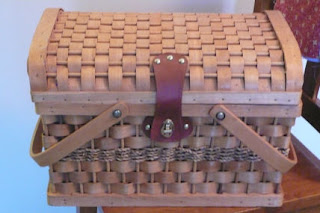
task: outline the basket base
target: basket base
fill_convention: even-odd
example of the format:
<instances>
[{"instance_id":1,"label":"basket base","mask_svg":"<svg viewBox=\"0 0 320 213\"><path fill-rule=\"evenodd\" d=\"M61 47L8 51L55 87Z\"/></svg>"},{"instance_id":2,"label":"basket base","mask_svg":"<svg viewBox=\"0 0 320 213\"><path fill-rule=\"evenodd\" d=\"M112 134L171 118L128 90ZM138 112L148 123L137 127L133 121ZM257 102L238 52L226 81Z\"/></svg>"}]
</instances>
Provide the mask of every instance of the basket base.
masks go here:
<instances>
[{"instance_id":1,"label":"basket base","mask_svg":"<svg viewBox=\"0 0 320 213\"><path fill-rule=\"evenodd\" d=\"M93 206L122 207L150 207L155 206L178 207L192 207L206 206L229 207L278 207L282 205L283 201L283 192L281 186L278 194L236 194L199 194L199 193L190 195L164 194L158 195L134 194L130 195L108 194L81 194L77 193L70 195L54 193L50 191L50 187L48 187L48 204L54 206L84 206L88 207Z\"/></svg>"}]
</instances>

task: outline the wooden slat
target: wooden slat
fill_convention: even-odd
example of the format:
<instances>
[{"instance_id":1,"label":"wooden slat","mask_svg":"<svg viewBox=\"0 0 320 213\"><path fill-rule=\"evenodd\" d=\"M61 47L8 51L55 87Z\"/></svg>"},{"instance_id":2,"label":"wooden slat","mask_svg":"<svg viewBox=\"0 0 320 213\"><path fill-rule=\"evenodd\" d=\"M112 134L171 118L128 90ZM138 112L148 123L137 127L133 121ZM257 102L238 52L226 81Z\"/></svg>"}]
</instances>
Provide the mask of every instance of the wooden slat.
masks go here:
<instances>
[{"instance_id":1,"label":"wooden slat","mask_svg":"<svg viewBox=\"0 0 320 213\"><path fill-rule=\"evenodd\" d=\"M290 150L293 151L292 159L288 158L281 153L262 137L258 134L253 129L249 127L233 113L226 107L222 105L214 106L210 112L210 115L233 135L243 143L251 150L262 158L266 162L274 168L282 173L286 173L290 169L297 163L297 159L294 150L292 149ZM221 120L216 118L216 114L221 112L225 114L225 118Z\"/></svg>"},{"instance_id":2,"label":"wooden slat","mask_svg":"<svg viewBox=\"0 0 320 213\"><path fill-rule=\"evenodd\" d=\"M262 114L264 118L265 117L287 117L291 118L300 116L301 112L302 104L297 105L289 106L258 105L226 105L235 114L240 117L261 117ZM66 104L62 103L52 103L36 103L36 111L38 114L53 115L98 115L113 104L84 104L70 103ZM182 107L182 116L190 116L199 117L208 116L209 111L213 105L211 104L202 105L194 104L183 104ZM147 104L128 104L129 109L129 115L134 116L154 116L155 105Z\"/></svg>"},{"instance_id":3,"label":"wooden slat","mask_svg":"<svg viewBox=\"0 0 320 213\"><path fill-rule=\"evenodd\" d=\"M150 63L156 55L167 52L178 52L188 57L190 70L186 75L185 90L198 91L234 90L232 91L254 90L258 92L276 91L280 88L286 89L285 81L279 80L276 88L272 82L279 76L284 77L281 73L272 76L269 71L280 67L284 75L284 67L285 63L282 56L282 49L266 14L258 13L250 15L241 15L235 16L220 14L132 14L122 13L120 20L117 14L107 13L97 15L93 13L64 12L60 13L51 37L47 44L49 54L45 57L47 66L45 70L48 83L48 90L56 90L54 82L58 78L62 79L58 84L59 89L90 91L94 88L107 91L136 91L146 87L145 80L150 82L150 90L154 89L154 76L151 68L150 75L146 75L143 81L136 71L142 68L150 69ZM244 76L243 70L252 66L258 66L258 74L255 79L253 87L245 87L242 83ZM68 74L64 71L62 76L56 71L59 66L69 68ZM280 33L282 41L287 39L287 34ZM135 21L131 22L123 21L131 16ZM282 47L286 48L292 44L283 42ZM180 16L181 21L173 20L175 16ZM137 17L149 17L141 20ZM291 36L288 40L295 39ZM289 73L288 79L292 80ZM150 19L152 24L146 21ZM208 57L214 59L208 61Z\"/></svg>"},{"instance_id":4,"label":"wooden slat","mask_svg":"<svg viewBox=\"0 0 320 213\"><path fill-rule=\"evenodd\" d=\"M58 161L76 149L80 148L82 146L97 135L99 134L121 120L121 119L127 115L128 109L126 105L122 103L119 103L107 109L102 113L98 116L93 119L71 134L64 138L60 141L44 151L42 151L41 135L42 133L42 124L39 120L37 126L32 139L30 150L30 156L41 166L47 166L52 164ZM113 116L113 110L119 110L123 113L118 119ZM40 128L38 129L38 125Z\"/></svg>"},{"instance_id":5,"label":"wooden slat","mask_svg":"<svg viewBox=\"0 0 320 213\"><path fill-rule=\"evenodd\" d=\"M265 11L273 27L279 41L280 41L281 47L284 53L284 57L286 70L286 91L297 91L301 90L302 85L303 81L302 64L300 49L298 44L289 26L285 20L282 14L278 11Z\"/></svg>"},{"instance_id":6,"label":"wooden slat","mask_svg":"<svg viewBox=\"0 0 320 213\"><path fill-rule=\"evenodd\" d=\"M50 205L59 206L69 205L74 206L107 206L111 207L124 206L176 206L184 207L191 206L255 206L277 206L281 205L283 198L283 193L269 195L253 194L198 194L197 196L168 194L160 195L148 195L144 194L134 195L121 195L117 194L103 195L96 194L88 195L77 194L69 195L64 195L53 193L48 190L48 202Z\"/></svg>"},{"instance_id":7,"label":"wooden slat","mask_svg":"<svg viewBox=\"0 0 320 213\"><path fill-rule=\"evenodd\" d=\"M320 170L306 157L307 153L304 153L297 144L302 142L297 142L293 136L293 143L296 148L299 160L297 165L288 173L283 178L283 189L285 192L284 202L282 207L272 208L235 208L203 207L190 207L186 208L182 207L138 207L138 203L133 207L128 207L128 205L119 208L115 208L105 202L103 209L105 213L120 213L124 212L139 213L157 213L166 212L189 213L221 213L219 212L234 213L246 212L255 213L264 213L273 212L277 213L292 212L319 212L317 211L307 211L306 209L316 210L319 209L320 203ZM61 196L53 194L49 189L48 199L50 204L69 205L79 205L86 197L78 194L76 198L71 199L71 196ZM100 195L89 195L91 200L91 205L100 205L103 198L96 199ZM63 203L64 198L66 198L67 203ZM108 200L106 197L104 200ZM124 196L119 196L120 198Z\"/></svg>"},{"instance_id":8,"label":"wooden slat","mask_svg":"<svg viewBox=\"0 0 320 213\"><path fill-rule=\"evenodd\" d=\"M276 104L281 105L298 105L300 101L301 92L234 92L198 92L188 91L183 93L182 102L184 104L218 104L216 103L225 104L259 104L272 105ZM95 92L32 92L32 100L37 103L41 102L64 103L91 103L110 104L120 100L130 104L151 104L155 103L155 92L100 92Z\"/></svg>"},{"instance_id":9,"label":"wooden slat","mask_svg":"<svg viewBox=\"0 0 320 213\"><path fill-rule=\"evenodd\" d=\"M62 9L46 9L43 14L34 35L31 45L29 53L28 64L28 72L30 80L31 90L34 91L42 91L47 90L47 85L46 68L45 64L46 60L48 43L56 21L59 13Z\"/></svg>"}]
</instances>

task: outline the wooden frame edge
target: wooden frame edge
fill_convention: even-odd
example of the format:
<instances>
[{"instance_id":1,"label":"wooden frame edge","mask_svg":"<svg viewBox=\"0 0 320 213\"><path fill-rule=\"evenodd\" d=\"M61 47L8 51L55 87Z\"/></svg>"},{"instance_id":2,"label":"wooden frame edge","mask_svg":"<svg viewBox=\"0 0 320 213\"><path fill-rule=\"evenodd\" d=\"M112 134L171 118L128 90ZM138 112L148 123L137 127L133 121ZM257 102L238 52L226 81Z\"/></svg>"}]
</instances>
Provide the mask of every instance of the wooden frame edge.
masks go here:
<instances>
[{"instance_id":1,"label":"wooden frame edge","mask_svg":"<svg viewBox=\"0 0 320 213\"><path fill-rule=\"evenodd\" d=\"M44 11L34 34L30 48L29 53L27 64L28 73L30 80L31 91L45 91L47 88L47 81L45 63L47 52L47 48L50 37L59 14L62 9L56 8L57 9L49 8Z\"/></svg>"},{"instance_id":2,"label":"wooden frame edge","mask_svg":"<svg viewBox=\"0 0 320 213\"><path fill-rule=\"evenodd\" d=\"M267 10L266 13L273 27L281 46L284 53L284 58L286 70L286 91L300 91L302 87L303 81L302 62L302 58L299 46L288 24L283 16L280 11Z\"/></svg>"},{"instance_id":3,"label":"wooden frame edge","mask_svg":"<svg viewBox=\"0 0 320 213\"><path fill-rule=\"evenodd\" d=\"M302 105L301 103L298 105L291 106L263 105L225 105L234 113L239 117L261 117L262 114L264 118L265 117L272 117L293 118L301 116ZM99 114L112 105L113 104L80 104L46 103L36 103L35 106L37 114L46 115L90 115L94 116ZM182 104L182 116L205 117L209 116L209 112L213 106L213 104ZM155 104L128 104L129 110L129 116L153 116L155 111Z\"/></svg>"},{"instance_id":4,"label":"wooden frame edge","mask_svg":"<svg viewBox=\"0 0 320 213\"><path fill-rule=\"evenodd\" d=\"M184 91L182 97L182 104L253 104L276 105L298 105L300 102L302 91L286 92L249 92L241 91L237 92L233 91L222 92L222 91L217 92L209 91ZM84 104L88 103L93 104L110 104L116 101L123 101L129 104L154 104L156 100L156 92L152 91L145 92L139 91L128 92L120 91L80 91L68 91L52 92L31 92L33 102L39 102L70 103L80 103Z\"/></svg>"},{"instance_id":5,"label":"wooden frame edge","mask_svg":"<svg viewBox=\"0 0 320 213\"><path fill-rule=\"evenodd\" d=\"M49 205L56 206L78 206L93 207L97 206L118 207L150 207L155 206L178 207L203 207L207 206L226 207L280 207L283 203L283 192L281 186L279 194L243 194L196 194L195 196L189 195L178 195L174 194L156 195L148 195L144 194L134 195L104 194L85 194L87 195L79 194L65 195L53 193L49 190L50 186L48 186L47 199Z\"/></svg>"}]
</instances>

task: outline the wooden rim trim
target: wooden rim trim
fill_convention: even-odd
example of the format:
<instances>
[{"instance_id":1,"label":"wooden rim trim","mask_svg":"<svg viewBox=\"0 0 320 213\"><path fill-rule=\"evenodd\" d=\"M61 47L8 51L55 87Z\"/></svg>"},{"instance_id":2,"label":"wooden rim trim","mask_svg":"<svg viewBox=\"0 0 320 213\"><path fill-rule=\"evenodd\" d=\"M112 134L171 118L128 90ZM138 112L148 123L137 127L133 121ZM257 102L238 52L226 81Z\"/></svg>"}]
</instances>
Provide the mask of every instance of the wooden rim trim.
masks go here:
<instances>
[{"instance_id":1,"label":"wooden rim trim","mask_svg":"<svg viewBox=\"0 0 320 213\"><path fill-rule=\"evenodd\" d=\"M182 100L182 104L254 104L277 105L297 105L300 103L301 91L297 92L221 92L198 92L188 91L183 93ZM156 99L156 92L143 92L139 91L133 92L92 92L74 91L72 92L32 92L32 100L37 103L40 102L69 103L88 103L95 104L93 103L106 104L113 104L117 101L124 101L129 104L154 104Z\"/></svg>"},{"instance_id":2,"label":"wooden rim trim","mask_svg":"<svg viewBox=\"0 0 320 213\"><path fill-rule=\"evenodd\" d=\"M111 107L106 110L98 116L59 142L42 152L42 143L41 139L43 130L42 129L42 123L40 119L37 124L32 140L30 150L30 154L33 159L41 166L46 166L56 162L70 153L76 149L84 145L94 137L118 122L122 119L127 116L129 110L127 106L123 103L119 103ZM115 118L113 115L113 111L117 109L121 111L121 114L119 118Z\"/></svg>"},{"instance_id":3,"label":"wooden rim trim","mask_svg":"<svg viewBox=\"0 0 320 213\"><path fill-rule=\"evenodd\" d=\"M273 27L279 41L282 49L284 53L284 58L286 70L286 91L300 91L303 83L303 79L301 54L300 49L295 37L286 21L283 16L279 11L265 11Z\"/></svg>"},{"instance_id":4,"label":"wooden rim trim","mask_svg":"<svg viewBox=\"0 0 320 213\"><path fill-rule=\"evenodd\" d=\"M263 195L254 193L250 194L214 194L216 193L205 194L197 193L197 196L183 195L178 195L170 193L157 195L147 195L142 193L138 194L124 195L114 194L116 193L108 194L94 194L86 195L75 193L68 195L64 194L54 193L50 183L48 189L48 201L49 205L58 206L106 206L110 207L137 206L169 206L173 207L200 206L230 206L228 207L241 206L245 207L252 206L252 207L259 206L265 206L272 207L281 206L283 202L283 192L280 186L280 193L275 195L275 193Z\"/></svg>"},{"instance_id":5,"label":"wooden rim trim","mask_svg":"<svg viewBox=\"0 0 320 213\"><path fill-rule=\"evenodd\" d=\"M51 34L54 28L57 18L59 14L62 9L46 9L43 14L33 37L29 53L28 63L27 68L28 66L28 74L29 74L31 90L34 91L43 91L47 90L47 86L46 67L45 67L47 52L47 48Z\"/></svg>"},{"instance_id":6,"label":"wooden rim trim","mask_svg":"<svg viewBox=\"0 0 320 213\"><path fill-rule=\"evenodd\" d=\"M287 172L290 169L297 163L297 159L295 151L291 144L291 159L288 158L281 153L277 150L268 142L264 139L235 115L227 108L221 105L216 105L218 106L214 106L210 112L211 117L212 117L225 128L236 137L246 145L250 149L263 159L266 162L272 166L273 168L278 170L283 173ZM216 115L219 113L224 113L224 118L220 119Z\"/></svg>"},{"instance_id":7,"label":"wooden rim trim","mask_svg":"<svg viewBox=\"0 0 320 213\"><path fill-rule=\"evenodd\" d=\"M290 118L299 117L301 114L302 105L301 103L298 105L289 106L283 105L284 106L274 105L227 105L229 109L233 112L239 117L261 117L262 114L265 117L279 117ZM46 115L85 115L94 116L100 114L105 109L111 106L110 104L98 104L60 103L52 103L36 103L35 105L37 114ZM208 116L208 113L212 107L212 104L182 104L182 116L204 117ZM127 104L130 109L129 116L150 116L154 115L155 106L151 104Z\"/></svg>"}]
</instances>

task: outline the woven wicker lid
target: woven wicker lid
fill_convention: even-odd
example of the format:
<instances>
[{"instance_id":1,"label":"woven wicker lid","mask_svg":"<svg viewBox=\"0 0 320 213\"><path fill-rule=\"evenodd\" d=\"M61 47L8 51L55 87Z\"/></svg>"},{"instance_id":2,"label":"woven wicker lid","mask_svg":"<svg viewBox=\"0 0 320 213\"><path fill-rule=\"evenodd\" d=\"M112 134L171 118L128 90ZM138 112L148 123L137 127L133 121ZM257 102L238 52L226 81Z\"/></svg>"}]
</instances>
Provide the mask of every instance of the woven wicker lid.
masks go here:
<instances>
[{"instance_id":1,"label":"woven wicker lid","mask_svg":"<svg viewBox=\"0 0 320 213\"><path fill-rule=\"evenodd\" d=\"M184 84L183 103L231 103L282 104L297 105L300 101L300 94L302 82L302 74L301 57L298 45L289 27L280 13L276 11L243 15L179 13L157 13L152 14L134 13L99 13L67 12L57 9L47 9L44 13L36 31L31 47L28 63L28 69L34 102L45 101L52 101L50 94L54 95L54 101L59 99L58 94L65 94L69 100L99 101L109 99L127 101L133 103L155 103L155 85L154 74L151 68L152 63L156 56L163 53L178 53L187 57L189 64Z\"/></svg>"}]
</instances>

